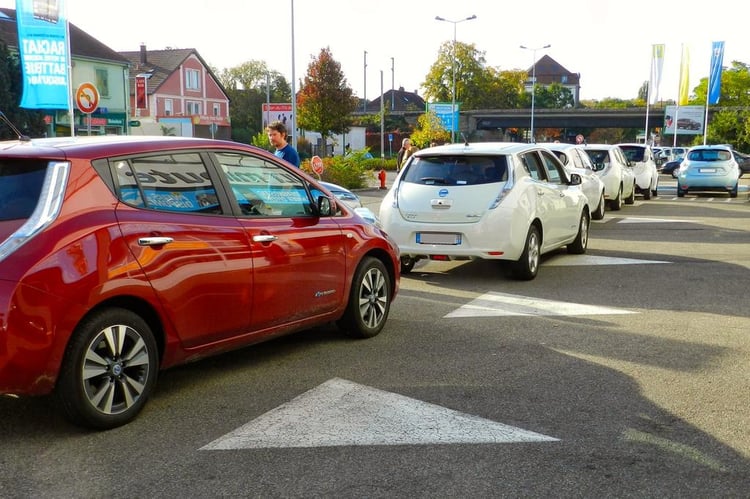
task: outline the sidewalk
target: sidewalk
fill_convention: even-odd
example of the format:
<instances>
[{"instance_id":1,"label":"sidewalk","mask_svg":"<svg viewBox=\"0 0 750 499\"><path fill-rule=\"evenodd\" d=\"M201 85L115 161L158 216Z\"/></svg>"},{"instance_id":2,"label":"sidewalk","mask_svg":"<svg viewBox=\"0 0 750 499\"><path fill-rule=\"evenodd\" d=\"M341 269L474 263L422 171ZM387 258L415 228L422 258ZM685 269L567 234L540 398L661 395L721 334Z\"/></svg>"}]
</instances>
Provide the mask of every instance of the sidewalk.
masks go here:
<instances>
[{"instance_id":1,"label":"sidewalk","mask_svg":"<svg viewBox=\"0 0 750 499\"><path fill-rule=\"evenodd\" d=\"M379 190L380 186L380 182L378 176L379 170L376 170L371 178L368 176L367 180L368 182L368 186L360 189L356 189L355 191L365 191L374 189ZM392 185L398 173L394 170L386 170L386 188L389 189Z\"/></svg>"}]
</instances>

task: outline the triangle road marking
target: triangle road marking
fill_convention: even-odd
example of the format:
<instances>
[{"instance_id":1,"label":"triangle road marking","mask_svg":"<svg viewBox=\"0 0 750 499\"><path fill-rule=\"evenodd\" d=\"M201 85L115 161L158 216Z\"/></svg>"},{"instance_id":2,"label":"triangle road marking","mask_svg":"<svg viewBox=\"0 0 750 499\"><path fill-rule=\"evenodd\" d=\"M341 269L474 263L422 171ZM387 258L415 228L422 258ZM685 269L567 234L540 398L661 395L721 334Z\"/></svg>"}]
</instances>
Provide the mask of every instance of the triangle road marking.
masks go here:
<instances>
[{"instance_id":1,"label":"triangle road marking","mask_svg":"<svg viewBox=\"0 0 750 499\"><path fill-rule=\"evenodd\" d=\"M348 446L405 445L476 443L550 442L558 439L496 422L397 394L380 390L338 378L334 378L308 391L204 446L200 450L214 450Z\"/></svg>"}]
</instances>

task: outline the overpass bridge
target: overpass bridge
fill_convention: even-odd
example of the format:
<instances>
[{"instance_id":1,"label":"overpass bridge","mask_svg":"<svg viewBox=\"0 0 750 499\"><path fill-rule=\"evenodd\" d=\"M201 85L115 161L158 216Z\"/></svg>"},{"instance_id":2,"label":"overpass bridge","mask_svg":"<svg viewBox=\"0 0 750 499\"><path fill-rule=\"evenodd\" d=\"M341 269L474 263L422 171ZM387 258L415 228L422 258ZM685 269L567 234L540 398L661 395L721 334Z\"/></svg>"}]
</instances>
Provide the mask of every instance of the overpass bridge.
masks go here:
<instances>
[{"instance_id":1,"label":"overpass bridge","mask_svg":"<svg viewBox=\"0 0 750 499\"><path fill-rule=\"evenodd\" d=\"M636 108L608 109L579 108L561 109L534 109L534 128L634 128L643 129L646 123L646 106ZM464 131L493 130L509 128L517 128L526 129L530 127L531 109L497 109L495 110L471 110L461 112L460 129ZM650 129L664 127L665 107L649 107L648 125ZM709 121L713 110L709 109Z\"/></svg>"}]
</instances>

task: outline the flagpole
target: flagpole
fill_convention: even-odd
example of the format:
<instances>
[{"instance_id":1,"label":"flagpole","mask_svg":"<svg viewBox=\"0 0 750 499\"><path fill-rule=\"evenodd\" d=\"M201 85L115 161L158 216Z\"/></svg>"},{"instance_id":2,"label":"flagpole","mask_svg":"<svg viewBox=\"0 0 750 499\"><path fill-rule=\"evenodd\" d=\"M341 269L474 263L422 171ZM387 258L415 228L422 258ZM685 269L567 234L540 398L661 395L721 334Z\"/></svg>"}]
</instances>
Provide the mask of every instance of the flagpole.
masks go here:
<instances>
[{"instance_id":1,"label":"flagpole","mask_svg":"<svg viewBox=\"0 0 750 499\"><path fill-rule=\"evenodd\" d=\"M67 6L68 2L63 2L66 31L66 47L68 67L67 75L68 91L68 113L70 125L70 129L71 137L75 137L74 109L73 106L73 87L72 76L73 78L72 69L72 58L70 42L70 24L68 16L68 10Z\"/></svg>"},{"instance_id":2,"label":"flagpole","mask_svg":"<svg viewBox=\"0 0 750 499\"><path fill-rule=\"evenodd\" d=\"M708 120L708 115L709 97L710 89L707 85L706 100L706 102L704 114L703 141L703 145L705 146L707 142Z\"/></svg>"}]
</instances>

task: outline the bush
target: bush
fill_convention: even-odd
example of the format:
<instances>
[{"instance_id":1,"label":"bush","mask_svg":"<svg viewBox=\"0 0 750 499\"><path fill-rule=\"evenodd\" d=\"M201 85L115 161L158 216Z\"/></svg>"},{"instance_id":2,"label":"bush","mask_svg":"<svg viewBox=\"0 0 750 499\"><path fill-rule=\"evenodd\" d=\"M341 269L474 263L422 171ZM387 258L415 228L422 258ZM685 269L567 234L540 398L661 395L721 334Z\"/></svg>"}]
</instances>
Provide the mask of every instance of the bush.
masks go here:
<instances>
[{"instance_id":1,"label":"bush","mask_svg":"<svg viewBox=\"0 0 750 499\"><path fill-rule=\"evenodd\" d=\"M336 156L323 158L324 170L320 176L321 180L337 184L349 189L356 189L366 187L370 178L374 178L374 173L373 169L368 167L371 161L376 161L379 168L381 160L364 159L365 151L357 151L344 156ZM309 159L301 162L301 169L315 177L317 176L312 170Z\"/></svg>"}]
</instances>

